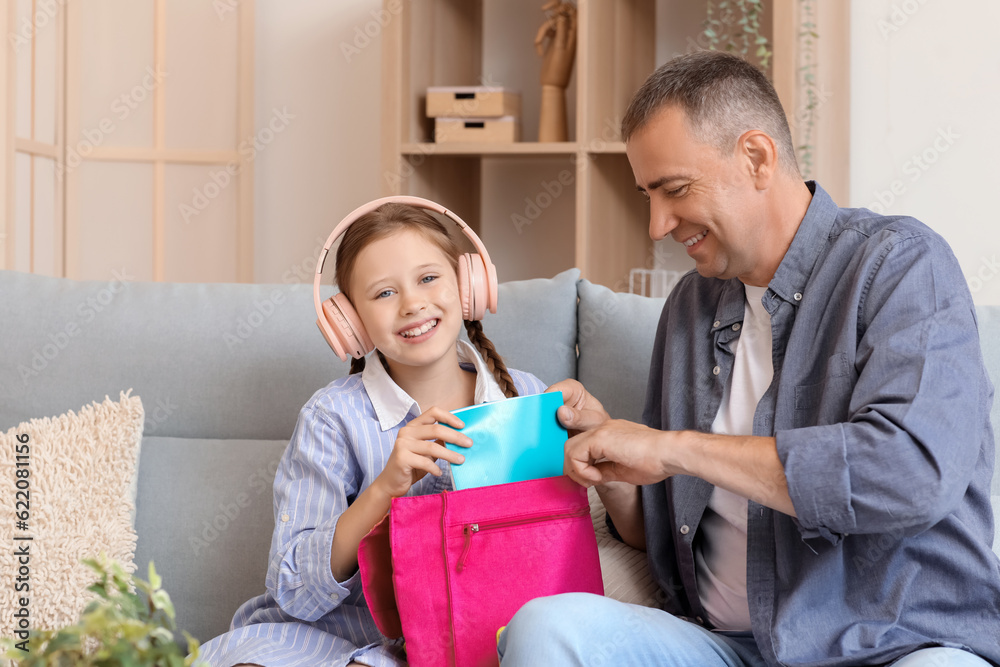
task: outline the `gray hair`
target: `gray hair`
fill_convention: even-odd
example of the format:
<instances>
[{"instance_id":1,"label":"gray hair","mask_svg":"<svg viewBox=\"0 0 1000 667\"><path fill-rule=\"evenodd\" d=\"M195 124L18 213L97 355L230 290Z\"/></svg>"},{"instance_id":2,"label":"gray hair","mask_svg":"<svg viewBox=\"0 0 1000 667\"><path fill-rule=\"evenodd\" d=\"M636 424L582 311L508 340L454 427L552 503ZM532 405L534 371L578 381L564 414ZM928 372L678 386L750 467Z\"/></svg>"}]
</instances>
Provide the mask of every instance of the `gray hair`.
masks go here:
<instances>
[{"instance_id":1,"label":"gray hair","mask_svg":"<svg viewBox=\"0 0 1000 667\"><path fill-rule=\"evenodd\" d=\"M675 105L684 111L696 139L715 147L724 155L730 154L738 137L748 130L761 130L776 142L779 160L790 173L799 174L789 126L782 105L772 84L759 69L738 56L720 51L700 51L675 58L658 68L643 84L634 96L623 118L621 129L622 140L626 142L664 107Z\"/></svg>"}]
</instances>

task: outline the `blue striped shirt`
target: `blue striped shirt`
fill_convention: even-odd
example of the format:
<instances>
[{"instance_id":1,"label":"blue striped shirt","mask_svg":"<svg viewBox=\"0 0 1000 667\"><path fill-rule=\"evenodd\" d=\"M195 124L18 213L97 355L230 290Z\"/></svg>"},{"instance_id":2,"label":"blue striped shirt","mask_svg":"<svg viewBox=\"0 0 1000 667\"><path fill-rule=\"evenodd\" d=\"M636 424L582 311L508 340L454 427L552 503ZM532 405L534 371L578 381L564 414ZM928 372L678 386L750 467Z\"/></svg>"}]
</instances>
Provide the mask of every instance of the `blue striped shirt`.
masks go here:
<instances>
[{"instance_id":1,"label":"blue striped shirt","mask_svg":"<svg viewBox=\"0 0 1000 667\"><path fill-rule=\"evenodd\" d=\"M205 662L218 667L244 662L270 666L315 665L343 665L361 657L370 665L403 665L400 643L389 641L379 633L367 608L357 572L345 581L334 580L330 560L333 538L340 515L370 485L386 465L400 429L423 411L389 376L380 363L370 360L362 374L339 378L313 395L301 410L292 438L279 464L274 484L275 523L266 578L266 592L246 602L236 613L229 632L208 642L201 651ZM459 360L465 370L476 372L475 404L500 400L505 397L477 351L468 342L458 341ZM449 463L437 460L443 472L441 477L426 476L411 487L409 496L436 493L452 487ZM519 395L540 393L547 387L529 372L509 371Z\"/></svg>"}]
</instances>

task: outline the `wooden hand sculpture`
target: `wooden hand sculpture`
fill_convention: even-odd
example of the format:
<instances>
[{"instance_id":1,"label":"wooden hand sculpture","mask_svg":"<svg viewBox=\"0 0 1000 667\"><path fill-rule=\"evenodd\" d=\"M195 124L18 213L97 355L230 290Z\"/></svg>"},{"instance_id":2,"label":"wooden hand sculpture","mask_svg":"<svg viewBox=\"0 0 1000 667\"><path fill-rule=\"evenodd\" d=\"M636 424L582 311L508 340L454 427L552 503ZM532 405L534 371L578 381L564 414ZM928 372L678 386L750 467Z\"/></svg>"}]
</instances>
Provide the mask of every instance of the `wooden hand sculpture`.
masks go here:
<instances>
[{"instance_id":1,"label":"wooden hand sculpture","mask_svg":"<svg viewBox=\"0 0 1000 667\"><path fill-rule=\"evenodd\" d=\"M541 78L542 92L539 126L539 142L568 141L568 129L565 91L572 71L576 50L577 10L573 3L552 0L541 8L547 13L547 18L536 35L535 42L536 51L542 58Z\"/></svg>"}]
</instances>

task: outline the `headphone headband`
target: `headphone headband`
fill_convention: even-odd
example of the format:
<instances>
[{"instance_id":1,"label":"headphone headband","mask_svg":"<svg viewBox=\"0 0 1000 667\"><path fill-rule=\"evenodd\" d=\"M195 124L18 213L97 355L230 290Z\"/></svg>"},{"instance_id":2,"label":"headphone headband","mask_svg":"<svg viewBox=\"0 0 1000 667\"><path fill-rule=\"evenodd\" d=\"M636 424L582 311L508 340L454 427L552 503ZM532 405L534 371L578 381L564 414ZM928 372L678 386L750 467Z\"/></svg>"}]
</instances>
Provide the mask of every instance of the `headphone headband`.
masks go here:
<instances>
[{"instance_id":1,"label":"headphone headband","mask_svg":"<svg viewBox=\"0 0 1000 667\"><path fill-rule=\"evenodd\" d=\"M390 196L373 200L356 208L339 222L328 238L318 258L314 282L314 304L319 318L317 322L325 338L342 360L346 360L346 352L350 351L355 357L361 348L353 351L341 349L341 341L324 312L324 304L320 296L321 277L327 256L335 241L345 232L347 228L361 217L388 203L405 204L441 214L455 222L476 248L482 263L481 286L476 281L476 271L463 271L461 265L464 258L460 257L459 283L468 278L473 289L466 291L470 301L468 308L471 315L465 319L480 319L487 309L494 314L497 308L498 286L495 268L483 243L476 233L457 215L440 204L427 199L411 196ZM472 256L468 256L468 261L472 262Z\"/></svg>"}]
</instances>

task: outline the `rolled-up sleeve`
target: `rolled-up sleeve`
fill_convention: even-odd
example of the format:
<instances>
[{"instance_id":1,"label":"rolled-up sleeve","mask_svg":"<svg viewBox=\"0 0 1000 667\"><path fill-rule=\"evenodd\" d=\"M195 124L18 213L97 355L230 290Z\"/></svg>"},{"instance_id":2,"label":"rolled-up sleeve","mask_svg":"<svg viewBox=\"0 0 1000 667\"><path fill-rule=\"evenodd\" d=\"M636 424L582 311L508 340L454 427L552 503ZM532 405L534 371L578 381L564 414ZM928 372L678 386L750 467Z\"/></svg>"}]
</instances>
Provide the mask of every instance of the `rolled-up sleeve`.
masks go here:
<instances>
[{"instance_id":1,"label":"rolled-up sleeve","mask_svg":"<svg viewBox=\"0 0 1000 667\"><path fill-rule=\"evenodd\" d=\"M281 460L275 479L275 523L266 582L268 590L285 612L305 621L317 620L339 605L359 583L357 573L341 583L333 577L330 560L333 538L339 518L356 492L351 455L343 431L331 416L308 404L300 413L292 438Z\"/></svg>"},{"instance_id":2,"label":"rolled-up sleeve","mask_svg":"<svg viewBox=\"0 0 1000 667\"><path fill-rule=\"evenodd\" d=\"M777 446L803 537L824 537L835 543L845 534L889 532L900 535L915 534L933 525L960 505L980 455L991 390L983 371L974 307L957 261L942 240L926 234L884 244L880 254L871 258L858 308L854 350L832 356L821 384L796 388L796 408L830 416L843 405L842 419L818 420L814 426L776 431Z\"/></svg>"}]
</instances>

